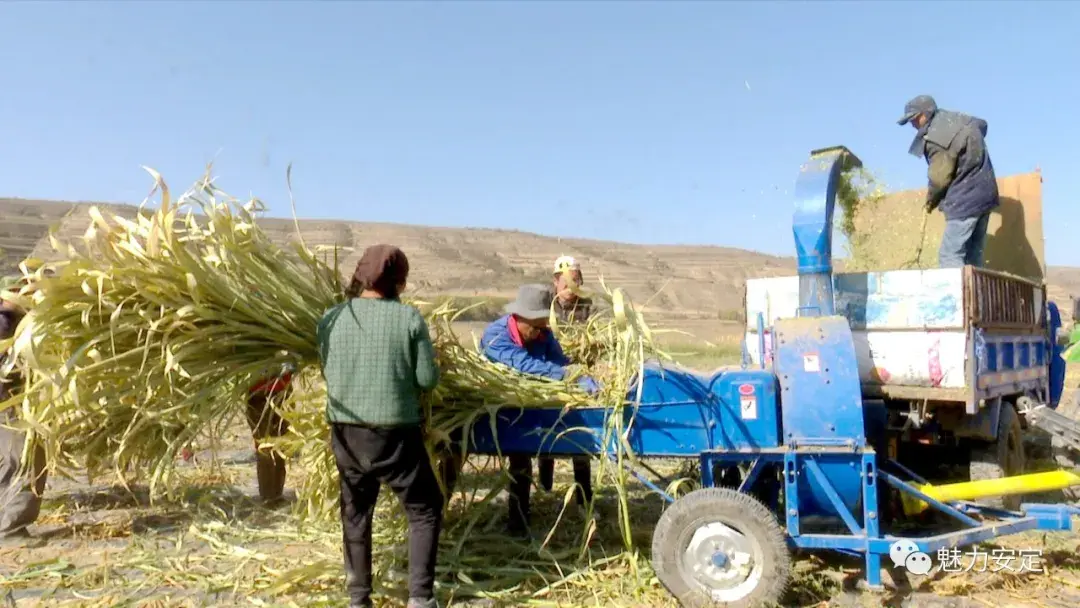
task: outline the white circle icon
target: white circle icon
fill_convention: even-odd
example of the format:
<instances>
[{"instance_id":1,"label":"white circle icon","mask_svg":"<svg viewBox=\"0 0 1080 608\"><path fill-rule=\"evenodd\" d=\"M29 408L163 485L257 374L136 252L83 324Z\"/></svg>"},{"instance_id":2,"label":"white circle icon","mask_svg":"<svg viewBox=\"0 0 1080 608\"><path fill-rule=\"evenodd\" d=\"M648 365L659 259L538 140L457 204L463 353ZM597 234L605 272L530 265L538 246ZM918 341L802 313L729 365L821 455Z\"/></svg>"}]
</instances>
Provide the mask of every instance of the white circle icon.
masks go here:
<instances>
[{"instance_id":1,"label":"white circle icon","mask_svg":"<svg viewBox=\"0 0 1080 608\"><path fill-rule=\"evenodd\" d=\"M919 551L918 547L914 541L910 540L899 540L890 545L889 555L895 567L906 567L906 561L909 556Z\"/></svg>"},{"instance_id":2,"label":"white circle icon","mask_svg":"<svg viewBox=\"0 0 1080 608\"><path fill-rule=\"evenodd\" d=\"M932 563L929 555L920 551L916 551L909 554L906 559L904 565L909 572L916 575L926 575L932 570Z\"/></svg>"}]
</instances>

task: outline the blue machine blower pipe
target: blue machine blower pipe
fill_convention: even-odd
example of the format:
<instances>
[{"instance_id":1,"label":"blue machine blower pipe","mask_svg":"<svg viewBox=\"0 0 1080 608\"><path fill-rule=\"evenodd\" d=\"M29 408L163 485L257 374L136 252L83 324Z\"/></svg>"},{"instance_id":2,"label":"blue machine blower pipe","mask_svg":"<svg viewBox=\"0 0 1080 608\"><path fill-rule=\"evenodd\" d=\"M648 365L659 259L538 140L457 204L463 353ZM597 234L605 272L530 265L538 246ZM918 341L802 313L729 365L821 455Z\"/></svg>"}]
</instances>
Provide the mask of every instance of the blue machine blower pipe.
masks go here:
<instances>
[{"instance_id":1,"label":"blue machine blower pipe","mask_svg":"<svg viewBox=\"0 0 1080 608\"><path fill-rule=\"evenodd\" d=\"M793 229L796 247L799 281L799 316L830 316L834 314L832 251L832 236L835 199L843 172L863 166L861 160L842 145L812 151L810 158L801 168L795 186L795 209L793 221Z\"/></svg>"}]
</instances>

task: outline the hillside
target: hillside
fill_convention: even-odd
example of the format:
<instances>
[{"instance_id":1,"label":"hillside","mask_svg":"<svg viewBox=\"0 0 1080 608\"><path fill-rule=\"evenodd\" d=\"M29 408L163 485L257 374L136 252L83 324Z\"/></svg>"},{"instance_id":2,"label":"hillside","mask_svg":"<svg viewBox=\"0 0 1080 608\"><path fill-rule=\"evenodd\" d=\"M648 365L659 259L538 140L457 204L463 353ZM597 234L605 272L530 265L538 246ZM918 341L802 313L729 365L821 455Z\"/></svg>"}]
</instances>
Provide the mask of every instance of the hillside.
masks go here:
<instances>
[{"instance_id":1,"label":"hillside","mask_svg":"<svg viewBox=\"0 0 1080 608\"><path fill-rule=\"evenodd\" d=\"M793 259L731 248L700 246L645 246L590 240L549 237L517 231L471 228L464 229L338 221L301 220L301 230L308 246L335 244L353 249L342 262L342 272L349 272L365 246L379 242L397 243L409 254L413 268L412 289L424 294L509 295L523 282L547 280L549 264L560 254L576 255L584 265L587 282L602 275L607 283L625 288L634 301L667 318L718 319L741 309L744 282L748 277L781 275L793 272ZM62 240L80 236L90 223L86 210L91 204L17 199L0 199L0 272L8 273L26 256L56 259L46 236L53 226ZM1064 303L1070 294L1080 293L1080 268L1050 267L1048 274L1051 296ZM292 219L267 219L259 222L278 244L287 244L295 237ZM132 217L137 208L123 205L102 205L123 216Z\"/></svg>"}]
</instances>

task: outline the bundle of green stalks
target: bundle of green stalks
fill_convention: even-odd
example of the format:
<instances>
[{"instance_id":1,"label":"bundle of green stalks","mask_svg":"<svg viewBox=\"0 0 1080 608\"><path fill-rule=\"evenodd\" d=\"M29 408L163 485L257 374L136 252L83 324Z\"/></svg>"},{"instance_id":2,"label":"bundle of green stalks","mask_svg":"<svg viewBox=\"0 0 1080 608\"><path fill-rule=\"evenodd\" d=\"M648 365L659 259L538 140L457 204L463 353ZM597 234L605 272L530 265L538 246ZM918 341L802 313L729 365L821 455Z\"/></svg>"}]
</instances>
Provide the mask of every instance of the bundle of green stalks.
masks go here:
<instances>
[{"instance_id":1,"label":"bundle of green stalks","mask_svg":"<svg viewBox=\"0 0 1080 608\"><path fill-rule=\"evenodd\" d=\"M324 416L324 389L318 367L315 326L325 310L344 299L336 251L317 253L306 248L301 237L291 252L276 246L255 222L264 206L257 199L242 203L218 190L208 176L174 202L159 175L150 170L161 198L157 211L141 211L134 220L104 216L96 208L89 211L93 223L78 244L52 243L67 259L59 263L24 262L22 281L3 295L29 310L14 339L0 343L0 349L11 348L29 380L26 392L0 405L15 408L31 442L44 446L52 474L69 475L83 469L91 479L112 471L122 482L147 481L153 494L168 490L179 450L206 437L220 436L243 411L248 388L292 363L296 368L295 389L286 402L277 404L292 429L272 446L301 463L307 474L298 493L300 507L308 516L324 518L334 515L338 488ZM649 331L620 291L605 291L612 314L583 328L557 327L573 354L590 364L580 371L594 376L604 388L592 397L579 390L573 377L562 383L523 375L486 360L476 349L463 346L450 328L460 311L446 305L430 309L427 315L443 377L437 389L425 397L430 449L435 459L456 429L467 427L498 407L610 407L609 435L624 433L619 409L631 404L643 362L656 354ZM624 497L625 471L601 460L600 479L609 478ZM629 519L623 507L624 538L630 543ZM627 449L616 461L633 458Z\"/></svg>"}]
</instances>

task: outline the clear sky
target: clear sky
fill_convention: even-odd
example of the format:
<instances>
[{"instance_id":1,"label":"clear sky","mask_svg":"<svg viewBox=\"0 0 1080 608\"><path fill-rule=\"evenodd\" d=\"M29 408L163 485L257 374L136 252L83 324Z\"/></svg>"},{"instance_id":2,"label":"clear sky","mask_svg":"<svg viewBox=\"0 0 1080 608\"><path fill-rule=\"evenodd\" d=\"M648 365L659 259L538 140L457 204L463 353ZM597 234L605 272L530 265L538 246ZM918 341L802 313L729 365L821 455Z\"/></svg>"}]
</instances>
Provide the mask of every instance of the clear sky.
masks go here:
<instances>
[{"instance_id":1,"label":"clear sky","mask_svg":"<svg viewBox=\"0 0 1080 608\"><path fill-rule=\"evenodd\" d=\"M1075 237L1079 121L1077 117L1080 3L1070 2L776 2L186 2L2 2L0 12L0 196L140 202L151 183L139 164L159 169L177 192L194 182L212 159L222 187L234 195L256 194L271 206L271 215L290 216L284 170L291 161L300 216L456 226L507 227L541 233L647 243L717 244L791 255L791 188L810 149L846 144L895 189L925 185L925 163L906 153L913 131L894 124L908 97L933 93L942 107L978 115L990 122L988 141L999 176L1043 168L1047 262L1080 266Z\"/></svg>"}]
</instances>

